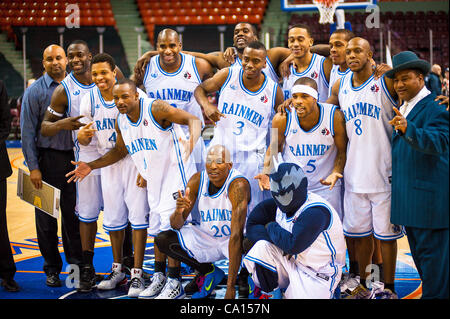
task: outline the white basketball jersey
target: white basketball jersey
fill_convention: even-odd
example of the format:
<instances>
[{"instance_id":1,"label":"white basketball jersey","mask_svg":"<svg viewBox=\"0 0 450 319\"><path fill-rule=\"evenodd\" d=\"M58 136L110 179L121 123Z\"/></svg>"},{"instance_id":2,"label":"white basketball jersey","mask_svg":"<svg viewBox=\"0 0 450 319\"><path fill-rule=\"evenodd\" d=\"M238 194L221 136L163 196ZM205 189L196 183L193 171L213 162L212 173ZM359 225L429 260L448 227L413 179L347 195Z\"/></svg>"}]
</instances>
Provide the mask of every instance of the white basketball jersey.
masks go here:
<instances>
[{"instance_id":1,"label":"white basketball jersey","mask_svg":"<svg viewBox=\"0 0 450 319\"><path fill-rule=\"evenodd\" d=\"M270 60L266 55L266 66L262 71L270 78L276 83L280 82L279 81L279 79L278 75L270 61ZM235 68L242 68L242 61L237 55L235 61L230 67Z\"/></svg>"},{"instance_id":2,"label":"white basketball jersey","mask_svg":"<svg viewBox=\"0 0 450 319\"><path fill-rule=\"evenodd\" d=\"M96 144L98 152L102 155L106 154L110 150L114 147L117 139L115 127L116 120L119 113L113 100L109 101L105 101L100 91L96 85L95 87L91 89L89 93L84 96L81 103L80 114L85 116L85 123L94 122L92 126L95 130L95 135L97 139L97 143ZM146 95L141 89L137 88L140 97L146 97Z\"/></svg>"},{"instance_id":3,"label":"white basketball jersey","mask_svg":"<svg viewBox=\"0 0 450 319\"><path fill-rule=\"evenodd\" d=\"M294 107L287 114L287 121L285 133L285 144L283 154L284 161L298 164L304 171L308 179L308 190L312 191L324 187L320 182L321 178L325 179L333 170L337 149L334 140L334 114L337 106L325 103L318 103L320 111L320 115L318 123L310 131L304 131L300 125L298 117ZM340 186L340 180L335 184Z\"/></svg>"},{"instance_id":4,"label":"white basketball jersey","mask_svg":"<svg viewBox=\"0 0 450 319\"><path fill-rule=\"evenodd\" d=\"M200 181L197 200L198 201L199 221L199 226L202 231L219 240L228 240L231 233L232 204L229 198L228 191L230 185L235 178L246 178L236 170L231 169L224 184L216 194L210 195L208 190L210 181L206 170L202 171Z\"/></svg>"},{"instance_id":5,"label":"white basketball jersey","mask_svg":"<svg viewBox=\"0 0 450 319\"><path fill-rule=\"evenodd\" d=\"M347 157L344 173L345 179L345 189L357 193L373 193L391 191L391 186L389 180L392 172L391 149L391 138L393 130L392 126L388 123L393 116L393 108L396 104L386 88L384 77L377 80L372 76L363 84L355 88L352 83L353 72L350 72L341 79L339 91L339 104L345 118L348 138Z\"/></svg>"},{"instance_id":6,"label":"white basketball jersey","mask_svg":"<svg viewBox=\"0 0 450 319\"><path fill-rule=\"evenodd\" d=\"M316 206L322 206L328 209L331 215L329 227L319 235L313 243L306 249L299 254L295 256L297 262L318 272L337 273L339 268L341 268L345 265L346 251L346 244L343 232L342 224L338 215L334 208L324 199L318 195L308 192L307 199L295 214L289 218L279 209L277 209L276 218L276 222L284 229L291 233L294 224L298 217L308 208Z\"/></svg>"},{"instance_id":7,"label":"white basketball jersey","mask_svg":"<svg viewBox=\"0 0 450 319\"><path fill-rule=\"evenodd\" d=\"M220 144L226 146L230 152L232 156L239 152L254 152L258 151L264 153L267 147L266 138L269 128L269 124L274 112L274 106L276 98L277 84L266 76L264 82L259 90L255 92L250 91L246 89L243 83L243 68L229 68L228 76L220 92L218 102L218 110L226 116L218 121L214 130L214 136L209 145Z\"/></svg>"},{"instance_id":8,"label":"white basketball jersey","mask_svg":"<svg viewBox=\"0 0 450 319\"><path fill-rule=\"evenodd\" d=\"M283 86L284 98L285 100L292 97L291 90L296 80L302 77L308 77L316 81L318 88L318 102L325 102L328 98L328 93L329 87L328 82L325 76L323 68L323 64L325 60L325 57L313 53L310 63L307 69L302 72L296 72L294 65L290 65L290 74L287 78L283 78Z\"/></svg>"},{"instance_id":9,"label":"white basketball jersey","mask_svg":"<svg viewBox=\"0 0 450 319\"><path fill-rule=\"evenodd\" d=\"M347 74L351 71L350 68L347 68L347 70L343 72L342 73L339 69L339 65L333 65L333 66L330 73L329 88L329 90L328 95L331 96L332 88L333 86L336 82L338 80Z\"/></svg>"},{"instance_id":10,"label":"white basketball jersey","mask_svg":"<svg viewBox=\"0 0 450 319\"><path fill-rule=\"evenodd\" d=\"M95 87L95 84L93 83L87 86L80 83L76 79L72 73L68 74L61 83L65 90L67 96L68 102L68 108L66 112L69 117L75 117L80 115L80 107L81 101L84 95L89 93L91 89ZM72 136L74 144L74 152L76 161L80 161L89 162L95 160L100 157L100 155L97 150L96 143L97 141L95 137L92 139L91 143L87 146L80 145L78 141L77 136L78 130L72 130Z\"/></svg>"},{"instance_id":11,"label":"white basketball jersey","mask_svg":"<svg viewBox=\"0 0 450 319\"><path fill-rule=\"evenodd\" d=\"M183 161L184 147L178 143L178 139L177 130L172 125L165 129L159 125L153 117L152 112L152 105L155 100L147 98L140 98L139 102L140 106L140 118L135 124L128 118L127 114L119 114L117 120L126 147L142 177L147 180L149 205L151 210L155 212L160 212L175 207L176 203L176 195L179 190L184 190L189 179L195 172L195 165L191 160Z\"/></svg>"},{"instance_id":12,"label":"white basketball jersey","mask_svg":"<svg viewBox=\"0 0 450 319\"><path fill-rule=\"evenodd\" d=\"M194 56L188 54L180 53L181 57L181 64L178 70L172 73L169 73L163 70L160 65L160 56L158 55L151 58L147 66L143 82L148 96L153 99L158 99L166 101L173 106L184 110L194 115L200 119L202 123L202 128L204 125L204 120L201 108L194 96L194 91L198 85L202 82L199 76ZM186 136L189 137L189 130L187 126L181 126Z\"/></svg>"}]
</instances>

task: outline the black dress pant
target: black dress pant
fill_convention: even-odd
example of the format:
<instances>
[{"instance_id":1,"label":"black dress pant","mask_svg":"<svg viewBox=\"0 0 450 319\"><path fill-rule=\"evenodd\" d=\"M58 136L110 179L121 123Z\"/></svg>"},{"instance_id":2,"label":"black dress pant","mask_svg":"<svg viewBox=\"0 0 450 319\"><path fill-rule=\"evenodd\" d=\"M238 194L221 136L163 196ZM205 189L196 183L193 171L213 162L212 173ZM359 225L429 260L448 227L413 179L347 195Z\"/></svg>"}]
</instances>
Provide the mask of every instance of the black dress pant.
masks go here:
<instances>
[{"instance_id":1,"label":"black dress pant","mask_svg":"<svg viewBox=\"0 0 450 319\"><path fill-rule=\"evenodd\" d=\"M7 189L6 178L0 180L0 278L6 280L12 279L15 276L16 268L11 249L8 232L7 226L6 211Z\"/></svg>"},{"instance_id":2,"label":"black dress pant","mask_svg":"<svg viewBox=\"0 0 450 319\"><path fill-rule=\"evenodd\" d=\"M72 182L68 184L65 175L75 168L70 161L74 159L73 151L62 151L56 150L39 148L39 165L42 175L42 180L55 187L61 190L60 204L61 214L60 213L62 242L67 263L72 264L82 264L83 259L78 217L75 215L76 197L76 184ZM58 224L56 219L38 209L35 210L36 227L38 242L41 253L44 259L44 265L43 269L46 274L53 273L61 273L63 263L58 248L59 241L57 236Z\"/></svg>"}]
</instances>

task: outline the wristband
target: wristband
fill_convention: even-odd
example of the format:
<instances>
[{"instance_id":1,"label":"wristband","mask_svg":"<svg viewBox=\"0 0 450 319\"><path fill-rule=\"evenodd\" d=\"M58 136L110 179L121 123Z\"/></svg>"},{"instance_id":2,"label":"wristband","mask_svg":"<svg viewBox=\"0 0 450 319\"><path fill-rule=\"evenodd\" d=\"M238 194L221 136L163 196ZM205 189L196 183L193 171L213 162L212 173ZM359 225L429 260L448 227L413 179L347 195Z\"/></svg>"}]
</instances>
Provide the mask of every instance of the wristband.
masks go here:
<instances>
[{"instance_id":1,"label":"wristband","mask_svg":"<svg viewBox=\"0 0 450 319\"><path fill-rule=\"evenodd\" d=\"M63 117L64 115L64 114L56 112L56 111L51 108L51 106L49 106L47 110L53 115L60 117Z\"/></svg>"}]
</instances>

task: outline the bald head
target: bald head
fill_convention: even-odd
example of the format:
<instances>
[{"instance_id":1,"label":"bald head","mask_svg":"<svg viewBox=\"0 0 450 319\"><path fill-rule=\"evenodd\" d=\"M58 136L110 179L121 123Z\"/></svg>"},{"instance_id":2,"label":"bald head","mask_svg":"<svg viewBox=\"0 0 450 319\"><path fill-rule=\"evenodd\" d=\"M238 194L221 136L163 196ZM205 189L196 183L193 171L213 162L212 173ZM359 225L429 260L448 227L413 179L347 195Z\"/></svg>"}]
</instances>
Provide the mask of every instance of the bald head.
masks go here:
<instances>
[{"instance_id":1,"label":"bald head","mask_svg":"<svg viewBox=\"0 0 450 319\"><path fill-rule=\"evenodd\" d=\"M442 75L440 74L442 73L440 65L436 64L434 64L433 66L432 64L431 71L432 72L438 75Z\"/></svg>"},{"instance_id":2,"label":"bald head","mask_svg":"<svg viewBox=\"0 0 450 319\"><path fill-rule=\"evenodd\" d=\"M370 44L366 39L359 37L355 37L351 39L350 39L348 43L348 45L356 46L362 48L362 49L368 51L366 52L371 51Z\"/></svg>"},{"instance_id":3,"label":"bald head","mask_svg":"<svg viewBox=\"0 0 450 319\"><path fill-rule=\"evenodd\" d=\"M368 71L372 69L372 63L371 65L372 60L373 52L372 54L370 43L366 39L359 37L354 38L350 39L346 47L346 62L352 72L362 72L363 70Z\"/></svg>"},{"instance_id":4,"label":"bald head","mask_svg":"<svg viewBox=\"0 0 450 319\"><path fill-rule=\"evenodd\" d=\"M213 145L209 150L207 156L221 157L225 164L226 163L231 163L230 153L228 149L225 146L221 145Z\"/></svg>"},{"instance_id":5,"label":"bald head","mask_svg":"<svg viewBox=\"0 0 450 319\"><path fill-rule=\"evenodd\" d=\"M180 42L179 35L175 30L167 28L168 29L163 29L159 34L158 33L157 42L162 42L166 40L167 39L172 39L178 41L176 42Z\"/></svg>"},{"instance_id":6,"label":"bald head","mask_svg":"<svg viewBox=\"0 0 450 319\"><path fill-rule=\"evenodd\" d=\"M66 67L68 62L66 56L64 49L58 45L52 44L45 49L43 53L43 66L47 74L55 80L60 80L60 78L65 76Z\"/></svg>"},{"instance_id":7,"label":"bald head","mask_svg":"<svg viewBox=\"0 0 450 319\"><path fill-rule=\"evenodd\" d=\"M60 54L64 57L66 57L66 55L64 49L60 46L55 44L52 44L45 48L44 52L43 53L43 59L47 58L45 57L54 53L56 53Z\"/></svg>"}]
</instances>

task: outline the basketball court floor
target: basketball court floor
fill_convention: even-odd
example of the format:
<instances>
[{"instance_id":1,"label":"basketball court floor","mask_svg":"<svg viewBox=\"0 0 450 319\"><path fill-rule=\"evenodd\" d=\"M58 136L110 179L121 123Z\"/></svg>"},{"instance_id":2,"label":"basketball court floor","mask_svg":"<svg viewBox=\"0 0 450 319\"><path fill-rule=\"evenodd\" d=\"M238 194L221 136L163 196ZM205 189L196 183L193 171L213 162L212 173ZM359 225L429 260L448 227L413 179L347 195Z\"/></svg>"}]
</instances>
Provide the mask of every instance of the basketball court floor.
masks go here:
<instances>
[{"instance_id":1,"label":"basketball court floor","mask_svg":"<svg viewBox=\"0 0 450 319\"><path fill-rule=\"evenodd\" d=\"M15 279L21 287L20 293L8 293L0 288L0 299L112 299L127 298L128 287L123 286L111 291L99 291L95 289L90 293L85 294L77 293L75 289L70 287L70 280L67 280L67 264L65 263L60 277L63 284L60 288L50 288L45 285L45 275L42 269L43 261L37 242L34 215L34 207L17 197L17 173L19 168L27 170L21 148L8 148L9 157L14 171L12 176L7 179L8 190L7 205L7 220L11 245L17 269ZM407 238L398 239L398 254L396 278L396 289L400 299L418 299L421 295L421 282L413 262L408 245ZM102 227L102 216L100 216L95 248L94 264L97 273L105 275L110 272L112 260L111 248L108 234ZM154 258L153 251L153 240L150 236L148 239L144 265L144 272L152 274ZM215 299L223 299L225 292L225 286L219 285L215 292ZM187 267L183 269L185 273L183 278L186 283L194 276L188 273ZM215 264L227 272L227 262L223 261ZM60 248L62 258L65 262L63 249L61 243Z\"/></svg>"}]
</instances>

